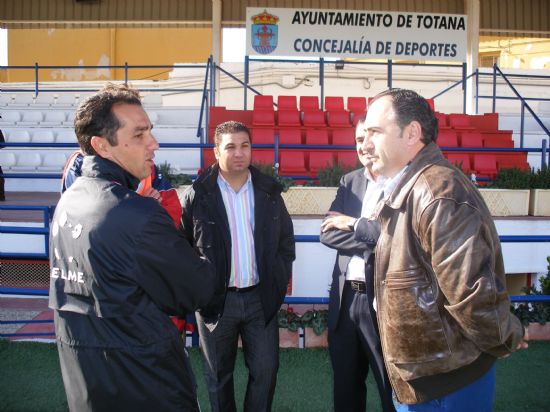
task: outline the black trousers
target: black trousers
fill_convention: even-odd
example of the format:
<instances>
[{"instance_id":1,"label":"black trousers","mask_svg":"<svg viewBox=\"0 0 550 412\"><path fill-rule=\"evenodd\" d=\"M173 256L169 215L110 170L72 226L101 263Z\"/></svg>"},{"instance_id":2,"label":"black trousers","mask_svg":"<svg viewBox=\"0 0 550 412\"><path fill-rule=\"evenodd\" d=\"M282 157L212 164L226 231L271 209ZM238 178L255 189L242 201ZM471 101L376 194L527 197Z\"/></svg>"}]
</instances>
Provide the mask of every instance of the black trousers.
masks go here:
<instances>
[{"instance_id":1,"label":"black trousers","mask_svg":"<svg viewBox=\"0 0 550 412\"><path fill-rule=\"evenodd\" d=\"M366 408L367 387L365 382L370 369L374 375L381 401L382 411L394 411L391 386L384 365L375 312L372 306L372 288L365 293L357 293L346 283L343 290L339 319L337 327L334 331L329 331L329 350L334 376L333 384L334 408L335 412L364 412Z\"/></svg>"},{"instance_id":2,"label":"black trousers","mask_svg":"<svg viewBox=\"0 0 550 412\"><path fill-rule=\"evenodd\" d=\"M279 365L279 340L277 319L276 315L266 326L261 300L260 288L258 287L251 291L243 293L228 291L226 297L223 315L213 331L209 330L201 316L197 312L197 323L204 360L204 368L212 412L235 412L240 409L246 412L270 412L276 385L277 374ZM237 408L234 393L234 382L233 375L237 353L239 335L242 341L245 364L248 369L249 375L243 408Z\"/></svg>"}]
</instances>

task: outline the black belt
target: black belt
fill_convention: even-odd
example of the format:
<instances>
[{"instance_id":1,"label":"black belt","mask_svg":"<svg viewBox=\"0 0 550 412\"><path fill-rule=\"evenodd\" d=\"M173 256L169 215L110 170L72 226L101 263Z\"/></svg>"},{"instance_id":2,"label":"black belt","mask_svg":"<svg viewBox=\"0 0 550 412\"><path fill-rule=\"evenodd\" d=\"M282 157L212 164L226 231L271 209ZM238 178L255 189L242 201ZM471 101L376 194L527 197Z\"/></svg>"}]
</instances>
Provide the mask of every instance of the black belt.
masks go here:
<instances>
[{"instance_id":1,"label":"black belt","mask_svg":"<svg viewBox=\"0 0 550 412\"><path fill-rule=\"evenodd\" d=\"M351 288L353 290L358 293L365 294L366 292L366 283L362 281L351 280L347 280L346 282Z\"/></svg>"},{"instance_id":2,"label":"black belt","mask_svg":"<svg viewBox=\"0 0 550 412\"><path fill-rule=\"evenodd\" d=\"M227 291L237 292L238 293L242 293L250 291L254 289L258 286L258 284L243 288L231 287L227 287Z\"/></svg>"}]
</instances>

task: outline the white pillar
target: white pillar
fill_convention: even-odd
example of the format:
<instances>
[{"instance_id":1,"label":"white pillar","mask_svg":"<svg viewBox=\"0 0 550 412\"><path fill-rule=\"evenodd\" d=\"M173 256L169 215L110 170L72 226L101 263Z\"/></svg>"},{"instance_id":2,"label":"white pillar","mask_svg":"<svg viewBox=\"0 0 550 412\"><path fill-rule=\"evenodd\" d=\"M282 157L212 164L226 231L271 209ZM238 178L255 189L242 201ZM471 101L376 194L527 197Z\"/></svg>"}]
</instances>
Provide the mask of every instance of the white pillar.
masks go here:
<instances>
[{"instance_id":1,"label":"white pillar","mask_svg":"<svg viewBox=\"0 0 550 412\"><path fill-rule=\"evenodd\" d=\"M480 12L480 0L465 0L465 9L468 21L467 44L467 74L473 73L478 67L479 53ZM475 77L471 77L467 84L467 99L466 110L468 114L475 114Z\"/></svg>"},{"instance_id":2,"label":"white pillar","mask_svg":"<svg viewBox=\"0 0 550 412\"><path fill-rule=\"evenodd\" d=\"M212 54L214 62L219 65L222 60L222 0L212 0ZM219 83L220 78L219 71L216 71L215 82L217 92L216 93L216 101L219 102L220 98L220 81Z\"/></svg>"}]
</instances>

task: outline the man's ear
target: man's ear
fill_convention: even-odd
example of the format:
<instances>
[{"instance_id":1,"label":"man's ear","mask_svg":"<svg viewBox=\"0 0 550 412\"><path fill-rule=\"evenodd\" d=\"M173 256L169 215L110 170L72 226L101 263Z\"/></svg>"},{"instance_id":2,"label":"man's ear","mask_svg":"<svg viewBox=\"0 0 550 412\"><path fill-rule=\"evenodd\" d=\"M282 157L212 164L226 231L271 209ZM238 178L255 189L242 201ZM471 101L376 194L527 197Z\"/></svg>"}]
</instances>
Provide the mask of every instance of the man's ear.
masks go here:
<instances>
[{"instance_id":1,"label":"man's ear","mask_svg":"<svg viewBox=\"0 0 550 412\"><path fill-rule=\"evenodd\" d=\"M407 140L407 141L409 145L413 146L421 142L422 134L422 128L419 122L414 120L407 126L408 131Z\"/></svg>"},{"instance_id":2,"label":"man's ear","mask_svg":"<svg viewBox=\"0 0 550 412\"><path fill-rule=\"evenodd\" d=\"M218 146L214 146L213 150L214 152L215 157L218 161L219 157L219 150Z\"/></svg>"},{"instance_id":3,"label":"man's ear","mask_svg":"<svg viewBox=\"0 0 550 412\"><path fill-rule=\"evenodd\" d=\"M94 136L91 139L90 143L95 152L100 156L104 158L109 158L110 154L108 149L110 146L104 137Z\"/></svg>"}]
</instances>

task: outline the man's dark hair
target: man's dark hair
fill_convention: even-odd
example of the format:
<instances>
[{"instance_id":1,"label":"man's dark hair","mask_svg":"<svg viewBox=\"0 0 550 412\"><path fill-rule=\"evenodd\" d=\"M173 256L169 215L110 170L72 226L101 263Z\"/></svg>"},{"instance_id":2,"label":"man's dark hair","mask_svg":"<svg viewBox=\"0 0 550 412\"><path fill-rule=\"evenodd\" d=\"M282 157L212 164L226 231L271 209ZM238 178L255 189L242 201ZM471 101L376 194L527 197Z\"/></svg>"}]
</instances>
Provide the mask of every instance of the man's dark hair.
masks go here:
<instances>
[{"instance_id":1,"label":"man's dark hair","mask_svg":"<svg viewBox=\"0 0 550 412\"><path fill-rule=\"evenodd\" d=\"M115 115L112 110L113 106L122 103L142 106L139 94L137 90L124 85L107 84L99 91L82 102L77 109L74 122L77 139L84 154L91 155L97 154L90 143L93 136L105 137L111 145L116 146L117 144L116 132L122 125Z\"/></svg>"},{"instance_id":2,"label":"man's dark hair","mask_svg":"<svg viewBox=\"0 0 550 412\"><path fill-rule=\"evenodd\" d=\"M251 143L252 141L252 137L250 131L246 125L240 122L236 121L227 121L220 124L216 127L215 131L214 142L216 147L219 147L220 143L221 143L223 134L232 134L241 132L245 132L248 136Z\"/></svg>"},{"instance_id":3,"label":"man's dark hair","mask_svg":"<svg viewBox=\"0 0 550 412\"><path fill-rule=\"evenodd\" d=\"M393 88L380 93L373 98L370 104L379 99L385 96L391 96L393 107L397 117L397 122L401 130L413 121L417 121L421 125L422 131L422 136L421 141L425 144L436 141L438 133L438 121L433 110L428 103L427 100L414 91L406 89Z\"/></svg>"}]
</instances>

